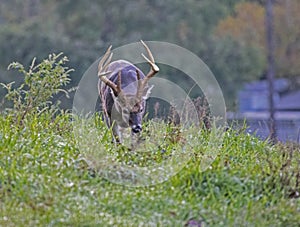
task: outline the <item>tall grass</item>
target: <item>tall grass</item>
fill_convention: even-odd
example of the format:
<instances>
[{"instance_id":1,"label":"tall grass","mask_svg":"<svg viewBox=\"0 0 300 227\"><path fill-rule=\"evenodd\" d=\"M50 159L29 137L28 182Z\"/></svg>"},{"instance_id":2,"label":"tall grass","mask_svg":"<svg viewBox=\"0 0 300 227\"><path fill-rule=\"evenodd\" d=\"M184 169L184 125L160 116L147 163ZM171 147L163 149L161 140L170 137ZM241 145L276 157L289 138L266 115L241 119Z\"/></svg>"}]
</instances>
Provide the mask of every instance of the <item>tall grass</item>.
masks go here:
<instances>
[{"instance_id":1,"label":"tall grass","mask_svg":"<svg viewBox=\"0 0 300 227\"><path fill-rule=\"evenodd\" d=\"M211 226L299 226L300 214L300 202L299 198L300 148L295 144L281 144L271 145L248 134L243 130L230 129L226 131L198 130L183 131L181 142L172 141L172 128L162 122L149 121L145 123L145 152L130 151L126 145L118 147L111 143L111 133L99 117L75 121L71 114L60 110L48 103L47 108L40 108L39 103L30 112L18 112L15 105L10 111L0 114L0 226ZM120 164L133 171L146 167L158 165L170 161L173 167L178 168L176 175L161 171L161 176L167 176L167 179L155 178L156 182L147 186L134 185L132 179L142 180L146 178L125 178L129 175L118 174ZM188 146L188 157L184 163L176 151L181 151ZM166 139L154 140L162 142L158 145L150 144L152 136ZM210 152L215 152L213 160L203 163L209 156ZM222 144L212 146L222 133ZM22 101L19 106L25 105L25 111L28 103ZM159 170L155 174L159 178ZM185 140L190 142L187 146ZM182 166L175 164L181 162Z\"/></svg>"}]
</instances>

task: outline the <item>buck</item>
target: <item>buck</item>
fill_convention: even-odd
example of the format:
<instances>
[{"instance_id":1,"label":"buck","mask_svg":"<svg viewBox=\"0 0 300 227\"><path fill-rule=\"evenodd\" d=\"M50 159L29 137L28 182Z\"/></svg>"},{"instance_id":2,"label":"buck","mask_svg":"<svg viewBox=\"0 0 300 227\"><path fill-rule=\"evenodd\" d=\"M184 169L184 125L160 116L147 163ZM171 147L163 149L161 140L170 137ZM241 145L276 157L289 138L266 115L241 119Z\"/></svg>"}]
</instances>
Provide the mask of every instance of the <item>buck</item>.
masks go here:
<instances>
[{"instance_id":1,"label":"buck","mask_svg":"<svg viewBox=\"0 0 300 227\"><path fill-rule=\"evenodd\" d=\"M148 81L159 71L159 67L155 63L153 56L148 46L142 41L141 42L147 52L148 56L147 58L142 52L142 56L150 65L150 69L146 77L142 71L130 62L123 60L119 60L111 62L113 53L111 51L112 46L109 47L99 63L98 68L98 75L99 79L98 84L98 90L102 105L102 109L107 126L112 129L113 135L117 144L122 143L122 129L131 127L131 135L138 135L142 130L142 119L145 112L146 101L150 94L151 90L154 87L148 85Z\"/></svg>"}]
</instances>

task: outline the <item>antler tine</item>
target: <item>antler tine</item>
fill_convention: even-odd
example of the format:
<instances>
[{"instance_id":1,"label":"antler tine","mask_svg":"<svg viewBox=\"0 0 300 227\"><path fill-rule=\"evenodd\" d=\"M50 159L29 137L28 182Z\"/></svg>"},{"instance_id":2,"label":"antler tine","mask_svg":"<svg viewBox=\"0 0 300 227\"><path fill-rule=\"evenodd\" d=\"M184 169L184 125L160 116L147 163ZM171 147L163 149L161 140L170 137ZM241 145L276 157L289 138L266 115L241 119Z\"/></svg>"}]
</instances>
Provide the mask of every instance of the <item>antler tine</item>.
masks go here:
<instances>
[{"instance_id":1,"label":"antler tine","mask_svg":"<svg viewBox=\"0 0 300 227\"><path fill-rule=\"evenodd\" d=\"M106 71L111 61L113 54L111 51L112 45L109 46L109 47L102 58L99 62L98 67L98 76L102 82L103 82L108 86L112 88L116 95L120 93L121 89L120 86L115 84L106 77L107 74L111 73L111 71Z\"/></svg>"},{"instance_id":2,"label":"antler tine","mask_svg":"<svg viewBox=\"0 0 300 227\"><path fill-rule=\"evenodd\" d=\"M138 82L139 81L141 80L139 71L140 70L136 69L136 74Z\"/></svg>"},{"instance_id":3,"label":"antler tine","mask_svg":"<svg viewBox=\"0 0 300 227\"><path fill-rule=\"evenodd\" d=\"M118 75L117 85L117 89L118 89L120 93L121 91L121 70L119 70Z\"/></svg>"},{"instance_id":4,"label":"antler tine","mask_svg":"<svg viewBox=\"0 0 300 227\"><path fill-rule=\"evenodd\" d=\"M114 53L110 53L110 54L106 62L105 63L104 67L103 65L103 70L105 70L105 72L108 66L111 62L113 54ZM110 73L109 71L108 73Z\"/></svg>"},{"instance_id":5,"label":"antler tine","mask_svg":"<svg viewBox=\"0 0 300 227\"><path fill-rule=\"evenodd\" d=\"M154 58L149 48L142 39L141 42L145 48L150 58L151 62L154 62Z\"/></svg>"},{"instance_id":6,"label":"antler tine","mask_svg":"<svg viewBox=\"0 0 300 227\"><path fill-rule=\"evenodd\" d=\"M150 64L151 68L145 79L148 80L152 77L158 72L159 72L159 68L155 63L154 57L153 56L149 48L145 43L145 42L141 40L142 45L144 46L147 52L148 56L147 58L142 52L142 54L143 58Z\"/></svg>"},{"instance_id":7,"label":"antler tine","mask_svg":"<svg viewBox=\"0 0 300 227\"><path fill-rule=\"evenodd\" d=\"M137 95L138 99L140 99L142 95L143 91L147 84L148 80L154 76L158 71L159 73L159 68L155 63L154 57L153 56L148 46L141 40L142 45L144 46L147 52L148 56L147 58L143 53L141 54L144 59L151 65L150 70L147 75L146 75L144 79L140 80L141 79L137 79L139 80L138 84ZM138 70L137 73L137 77L139 78L140 76Z\"/></svg>"},{"instance_id":8,"label":"antler tine","mask_svg":"<svg viewBox=\"0 0 300 227\"><path fill-rule=\"evenodd\" d=\"M103 72L106 68L110 62L112 58L113 53L111 53L111 50L112 46L111 44L100 61L98 65L98 75L102 73L103 73Z\"/></svg>"},{"instance_id":9,"label":"antler tine","mask_svg":"<svg viewBox=\"0 0 300 227\"><path fill-rule=\"evenodd\" d=\"M136 69L137 83L138 83L137 86L137 91L136 96L139 100L142 95L143 90L141 89L142 85L142 82L139 71L140 70Z\"/></svg>"}]
</instances>

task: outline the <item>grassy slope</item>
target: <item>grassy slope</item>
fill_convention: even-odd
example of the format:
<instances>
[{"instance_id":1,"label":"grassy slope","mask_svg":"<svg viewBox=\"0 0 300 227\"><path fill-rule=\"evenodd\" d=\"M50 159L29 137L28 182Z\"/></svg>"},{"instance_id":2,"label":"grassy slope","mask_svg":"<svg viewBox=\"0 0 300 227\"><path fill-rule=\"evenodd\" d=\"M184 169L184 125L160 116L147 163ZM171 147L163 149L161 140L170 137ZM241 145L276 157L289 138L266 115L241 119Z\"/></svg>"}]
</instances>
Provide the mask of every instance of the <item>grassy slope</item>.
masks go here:
<instances>
[{"instance_id":1,"label":"grassy slope","mask_svg":"<svg viewBox=\"0 0 300 227\"><path fill-rule=\"evenodd\" d=\"M235 131L226 132L222 147L216 159L204 173L200 171L200 147L195 147L194 154L187 166L179 173L166 182L154 186L134 188L114 184L90 172L83 155L77 147L72 131L72 127L67 115L62 115L53 120L46 113L41 116L32 116L24 122L23 127L16 127L11 117L0 116L0 226L43 226L48 225L65 226L183 226L188 223L200 223L212 226L296 226L300 224L300 202L297 196L299 192L299 171L300 149L294 146L271 146L249 135Z\"/></svg>"}]
</instances>

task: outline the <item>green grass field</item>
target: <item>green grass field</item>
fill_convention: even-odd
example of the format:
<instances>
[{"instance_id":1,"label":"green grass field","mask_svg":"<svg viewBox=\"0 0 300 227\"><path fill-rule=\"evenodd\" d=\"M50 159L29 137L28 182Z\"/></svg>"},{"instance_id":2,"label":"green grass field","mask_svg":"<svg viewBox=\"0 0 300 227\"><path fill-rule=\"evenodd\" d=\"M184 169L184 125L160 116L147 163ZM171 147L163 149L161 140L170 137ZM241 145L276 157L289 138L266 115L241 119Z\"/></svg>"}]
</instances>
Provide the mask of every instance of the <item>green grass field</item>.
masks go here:
<instances>
[{"instance_id":1,"label":"green grass field","mask_svg":"<svg viewBox=\"0 0 300 227\"><path fill-rule=\"evenodd\" d=\"M78 141L74 135L70 114L62 113L53 118L51 114L46 112L30 116L20 124L16 124L14 117L7 115L0 117L0 218L0 226L180 226L198 224L204 226L300 226L299 173L300 148L295 145L279 145L271 146L243 132L231 130L225 132L223 142L214 160L204 172L201 168L201 161L204 152L208 147L209 132L204 131L195 135L204 146L197 144L189 154L190 158L182 170L164 182L144 187L133 187L112 183L89 163L95 163L97 159L101 160L101 156L91 157L92 153L78 148ZM110 147L107 152L129 165L127 160L138 156L119 155L122 151L111 144L111 137L104 133L101 139L104 146ZM138 155L148 159L142 165L150 165L172 157L159 152L150 155L145 152ZM99 119L98 129L103 132L108 131Z\"/></svg>"},{"instance_id":2,"label":"green grass field","mask_svg":"<svg viewBox=\"0 0 300 227\"><path fill-rule=\"evenodd\" d=\"M300 146L295 144L282 144L270 145L240 130L214 128L205 131L193 126L182 128L178 131L162 122L149 121L144 123L143 140L138 149L128 150L129 143L125 141L121 147L113 145L111 134L99 116L86 119L82 119L61 110L48 99L62 90L62 85L68 84L68 68L63 66L67 58L50 54L48 59L37 65L33 62L27 72L20 63L13 63L10 67L18 69L24 76L24 83L14 89L11 84L3 85L7 90L6 100L11 101L12 108L4 111L0 116L0 226L228 226L300 226Z\"/></svg>"}]
</instances>

